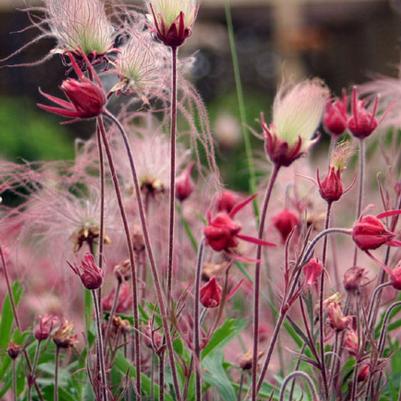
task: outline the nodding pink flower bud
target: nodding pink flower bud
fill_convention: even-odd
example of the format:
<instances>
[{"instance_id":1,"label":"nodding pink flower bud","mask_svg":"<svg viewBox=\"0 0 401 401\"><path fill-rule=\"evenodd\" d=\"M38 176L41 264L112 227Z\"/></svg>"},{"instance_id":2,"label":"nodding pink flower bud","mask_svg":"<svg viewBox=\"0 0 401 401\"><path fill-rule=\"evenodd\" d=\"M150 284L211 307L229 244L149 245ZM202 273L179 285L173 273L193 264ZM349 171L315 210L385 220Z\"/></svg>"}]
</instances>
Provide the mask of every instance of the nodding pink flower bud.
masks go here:
<instances>
[{"instance_id":1,"label":"nodding pink flower bud","mask_svg":"<svg viewBox=\"0 0 401 401\"><path fill-rule=\"evenodd\" d=\"M271 124L268 126L262 114L261 123L265 141L265 150L271 161L278 167L287 167L304 154L315 142L313 137L321 121L323 114L329 95L329 91L321 81L315 79L304 81L292 86L288 85L282 87L276 95L273 105L273 116Z\"/></svg>"},{"instance_id":2,"label":"nodding pink flower bud","mask_svg":"<svg viewBox=\"0 0 401 401\"><path fill-rule=\"evenodd\" d=\"M221 302L222 298L222 287L218 283L215 277L212 277L200 290L200 301L205 308L215 308L219 306Z\"/></svg>"},{"instance_id":3,"label":"nodding pink flower bud","mask_svg":"<svg viewBox=\"0 0 401 401\"><path fill-rule=\"evenodd\" d=\"M273 218L273 224L278 231L281 235L283 244L286 241L289 235L295 227L299 225L300 221L298 216L295 212L285 208L280 212L276 214Z\"/></svg>"},{"instance_id":4,"label":"nodding pink flower bud","mask_svg":"<svg viewBox=\"0 0 401 401\"><path fill-rule=\"evenodd\" d=\"M337 201L341 198L344 192L341 176L341 170L331 166L328 174L321 182L318 172L317 177L319 188L320 196L329 203Z\"/></svg>"},{"instance_id":5,"label":"nodding pink flower bud","mask_svg":"<svg viewBox=\"0 0 401 401\"><path fill-rule=\"evenodd\" d=\"M197 0L147 0L147 5L152 17L153 29L159 39L167 46L174 48L181 46L186 39L190 36L193 24L196 18L198 10L198 4Z\"/></svg>"},{"instance_id":6,"label":"nodding pink flower bud","mask_svg":"<svg viewBox=\"0 0 401 401\"><path fill-rule=\"evenodd\" d=\"M337 99L329 101L327 104L325 112L323 119L323 123L326 130L335 137L338 137L344 133L347 128L348 117L347 112L347 97L345 94L342 99Z\"/></svg>"},{"instance_id":7,"label":"nodding pink flower bud","mask_svg":"<svg viewBox=\"0 0 401 401\"><path fill-rule=\"evenodd\" d=\"M194 189L194 184L191 177L192 172L194 167L194 163L192 163L177 177L176 182L176 198L181 202L185 201L192 193Z\"/></svg>"},{"instance_id":8,"label":"nodding pink flower bud","mask_svg":"<svg viewBox=\"0 0 401 401\"><path fill-rule=\"evenodd\" d=\"M384 244L391 246L400 246L401 244L398 240L394 240L395 234L387 229L380 219L390 215L394 212L398 214L400 211L389 211L376 216L370 215L362 216L354 225L352 231L352 237L357 246L364 251L377 249Z\"/></svg>"},{"instance_id":9,"label":"nodding pink flower bud","mask_svg":"<svg viewBox=\"0 0 401 401\"><path fill-rule=\"evenodd\" d=\"M355 330L351 329L347 329L346 334L345 332L344 340L343 344L345 349L352 355L356 356L359 352L359 340L358 335Z\"/></svg>"},{"instance_id":10,"label":"nodding pink flower bud","mask_svg":"<svg viewBox=\"0 0 401 401\"><path fill-rule=\"evenodd\" d=\"M236 193L232 191L228 190L223 190L218 196L216 202L216 206L218 211L223 211L229 213L230 213L234 206L241 201L241 196Z\"/></svg>"},{"instance_id":11,"label":"nodding pink flower bud","mask_svg":"<svg viewBox=\"0 0 401 401\"><path fill-rule=\"evenodd\" d=\"M77 274L80 278L84 287L90 290L94 290L99 288L102 286L103 282L104 273L102 269L98 267L92 254L87 253L84 258L79 265L74 265L69 263L69 265L75 274Z\"/></svg>"},{"instance_id":12,"label":"nodding pink flower bud","mask_svg":"<svg viewBox=\"0 0 401 401\"><path fill-rule=\"evenodd\" d=\"M66 349L74 347L78 342L78 338L76 334L74 334L74 325L68 321L64 320L53 336L53 340L58 348Z\"/></svg>"},{"instance_id":13,"label":"nodding pink flower bud","mask_svg":"<svg viewBox=\"0 0 401 401\"><path fill-rule=\"evenodd\" d=\"M154 329L152 321L149 321L145 328L144 332L145 336L145 345L149 348L154 352L159 355L163 353L166 347L163 337L159 332L159 331Z\"/></svg>"},{"instance_id":14,"label":"nodding pink flower bud","mask_svg":"<svg viewBox=\"0 0 401 401\"><path fill-rule=\"evenodd\" d=\"M118 296L117 304L115 313L123 313L128 311L132 303L132 297L130 287L128 283L123 283L120 288ZM114 301L116 293L114 288L107 296L102 299L102 306L103 310L110 312L113 306Z\"/></svg>"},{"instance_id":15,"label":"nodding pink flower bud","mask_svg":"<svg viewBox=\"0 0 401 401\"><path fill-rule=\"evenodd\" d=\"M358 371L357 377L357 381L359 382L363 382L367 380L369 376L371 371L371 367L369 363L364 363L366 364L361 365Z\"/></svg>"},{"instance_id":16,"label":"nodding pink flower bud","mask_svg":"<svg viewBox=\"0 0 401 401\"><path fill-rule=\"evenodd\" d=\"M352 292L359 291L363 281L366 280L366 276L365 269L360 267L354 266L349 269L345 272L343 282L345 290L348 291Z\"/></svg>"},{"instance_id":17,"label":"nodding pink flower bud","mask_svg":"<svg viewBox=\"0 0 401 401\"><path fill-rule=\"evenodd\" d=\"M355 137L359 139L363 139L371 135L377 127L379 122L376 117L378 106L378 97L375 98L372 111L368 111L363 100L359 100L357 96L356 88L354 86L352 93L352 115L348 121L348 129Z\"/></svg>"},{"instance_id":18,"label":"nodding pink flower bud","mask_svg":"<svg viewBox=\"0 0 401 401\"><path fill-rule=\"evenodd\" d=\"M17 344L13 342L10 342L7 348L7 352L10 358L14 360L17 359L23 348L22 346Z\"/></svg>"},{"instance_id":19,"label":"nodding pink flower bud","mask_svg":"<svg viewBox=\"0 0 401 401\"><path fill-rule=\"evenodd\" d=\"M61 88L65 94L69 101L64 100L40 91L44 97L55 104L57 106L52 106L41 104L37 104L38 107L48 112L61 116L71 118L75 121L92 118L99 116L104 110L107 100L104 90L101 85L98 77L95 71L87 60L88 67L94 76L95 82L86 77L78 65L73 55L69 54L72 65L79 79L67 79L62 83Z\"/></svg>"},{"instance_id":20,"label":"nodding pink flower bud","mask_svg":"<svg viewBox=\"0 0 401 401\"><path fill-rule=\"evenodd\" d=\"M241 225L234 221L233 219L237 213L253 200L256 196L251 196L234 206L230 213L220 212L213 218L209 212L208 217L208 224L204 229L204 234L208 245L214 250L218 252L221 251L225 251L230 252L232 249L237 247L240 239L255 244L266 246L275 246L274 244L245 235L239 234L242 228Z\"/></svg>"},{"instance_id":21,"label":"nodding pink flower bud","mask_svg":"<svg viewBox=\"0 0 401 401\"><path fill-rule=\"evenodd\" d=\"M53 315L46 315L42 317L39 317L39 320L34 330L34 334L35 338L39 341L43 341L47 339L50 335L55 326L58 322L59 321L58 317L57 317Z\"/></svg>"},{"instance_id":22,"label":"nodding pink flower bud","mask_svg":"<svg viewBox=\"0 0 401 401\"><path fill-rule=\"evenodd\" d=\"M303 270L306 281L306 284L309 286L316 284L317 280L323 272L323 267L321 263L319 262L317 258L312 258L303 266Z\"/></svg>"},{"instance_id":23,"label":"nodding pink flower bud","mask_svg":"<svg viewBox=\"0 0 401 401\"><path fill-rule=\"evenodd\" d=\"M339 332L349 328L352 322L352 316L344 316L342 311L340 302L335 300L327 305L327 310L328 322L331 328Z\"/></svg>"},{"instance_id":24,"label":"nodding pink flower bud","mask_svg":"<svg viewBox=\"0 0 401 401\"><path fill-rule=\"evenodd\" d=\"M389 275L391 283L394 289L399 290L401 290L401 266L399 263L399 265L390 271L389 270Z\"/></svg>"}]
</instances>

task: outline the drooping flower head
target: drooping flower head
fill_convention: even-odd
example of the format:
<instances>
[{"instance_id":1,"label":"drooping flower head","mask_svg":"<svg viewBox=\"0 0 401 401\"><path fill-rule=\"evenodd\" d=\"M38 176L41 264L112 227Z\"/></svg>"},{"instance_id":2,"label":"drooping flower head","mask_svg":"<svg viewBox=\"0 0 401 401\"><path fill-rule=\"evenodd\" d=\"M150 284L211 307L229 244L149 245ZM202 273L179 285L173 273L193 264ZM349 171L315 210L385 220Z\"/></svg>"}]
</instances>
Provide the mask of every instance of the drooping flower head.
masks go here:
<instances>
[{"instance_id":1,"label":"drooping flower head","mask_svg":"<svg viewBox=\"0 0 401 401\"><path fill-rule=\"evenodd\" d=\"M227 190L223 190L218 196L216 200L216 207L219 212L222 211L226 211L224 212L230 213L234 206L242 200L241 196L237 193L233 191Z\"/></svg>"},{"instance_id":2,"label":"drooping flower head","mask_svg":"<svg viewBox=\"0 0 401 401\"><path fill-rule=\"evenodd\" d=\"M377 96L375 97L372 109L372 111L369 111L364 101L359 99L358 98L356 87L354 87L352 91L352 115L348 121L348 128L351 133L355 137L359 139L363 139L371 135L375 130L378 126L379 122L376 116L378 110L378 106L379 100Z\"/></svg>"},{"instance_id":3,"label":"drooping flower head","mask_svg":"<svg viewBox=\"0 0 401 401\"><path fill-rule=\"evenodd\" d=\"M268 126L262 114L261 120L265 140L265 149L267 154L273 163L280 167L282 166L286 167L305 153L315 141L313 137L321 121L326 104L329 96L329 92L325 85L320 81L316 79L304 81L293 86L285 86L279 90L274 101L273 108L273 117L270 126Z\"/></svg>"},{"instance_id":4,"label":"drooping flower head","mask_svg":"<svg viewBox=\"0 0 401 401\"><path fill-rule=\"evenodd\" d=\"M181 202L185 201L192 193L194 190L194 184L191 176L194 166L194 162L190 163L176 179L176 198Z\"/></svg>"},{"instance_id":5,"label":"drooping flower head","mask_svg":"<svg viewBox=\"0 0 401 401\"><path fill-rule=\"evenodd\" d=\"M204 284L200 290L200 301L205 308L215 308L219 306L221 302L222 298L222 288L217 281L215 277L213 277L205 284Z\"/></svg>"},{"instance_id":6,"label":"drooping flower head","mask_svg":"<svg viewBox=\"0 0 401 401\"><path fill-rule=\"evenodd\" d=\"M53 336L53 340L57 347L64 349L72 348L76 345L78 341L78 337L74 332L74 326L70 321L64 320Z\"/></svg>"},{"instance_id":7,"label":"drooping flower head","mask_svg":"<svg viewBox=\"0 0 401 401\"><path fill-rule=\"evenodd\" d=\"M252 196L239 203L232 209L230 213L222 212L217 213L213 218L209 212L208 217L208 224L204 229L204 234L208 245L214 250L218 252L225 251L228 253L232 253L233 249L237 247L239 243L239 239L256 244L260 244L266 246L274 246L274 244L265 241L261 241L256 238L240 234L242 227L238 222L234 221L235 215L256 197Z\"/></svg>"},{"instance_id":8,"label":"drooping flower head","mask_svg":"<svg viewBox=\"0 0 401 401\"><path fill-rule=\"evenodd\" d=\"M305 276L306 285L311 286L317 283L317 281L320 276L323 272L323 270L324 270L322 265L317 258L313 258L307 262L303 267L304 276Z\"/></svg>"},{"instance_id":9,"label":"drooping flower head","mask_svg":"<svg viewBox=\"0 0 401 401\"><path fill-rule=\"evenodd\" d=\"M69 56L73 67L77 75L78 79L67 79L62 83L61 88L65 94L69 101L58 98L40 91L43 96L55 104L56 106L37 104L38 107L46 111L63 117L72 118L69 122L74 122L83 119L89 119L99 116L104 110L107 100L104 90L92 66L88 62L87 64L95 78L95 82L86 77L78 65L74 56L70 52Z\"/></svg>"},{"instance_id":10,"label":"drooping flower head","mask_svg":"<svg viewBox=\"0 0 401 401\"><path fill-rule=\"evenodd\" d=\"M198 0L146 0L146 2L151 18L154 31L159 39L167 46L174 48L181 46L186 39L190 36L193 24L196 18L198 10Z\"/></svg>"},{"instance_id":11,"label":"drooping flower head","mask_svg":"<svg viewBox=\"0 0 401 401\"><path fill-rule=\"evenodd\" d=\"M104 272L96 263L94 258L92 254L87 253L82 260L79 265L69 263L69 265L75 274L77 274L80 278L84 287L90 290L95 290L101 287L103 283Z\"/></svg>"},{"instance_id":12,"label":"drooping flower head","mask_svg":"<svg viewBox=\"0 0 401 401\"><path fill-rule=\"evenodd\" d=\"M295 211L285 208L274 216L272 220L274 226L279 232L281 236L283 244L285 243L289 235L293 230L296 227L300 224L300 220L298 215Z\"/></svg>"},{"instance_id":13,"label":"drooping flower head","mask_svg":"<svg viewBox=\"0 0 401 401\"><path fill-rule=\"evenodd\" d=\"M370 215L362 216L354 225L352 231L352 237L357 246L362 250L367 251L376 249L385 244L389 246L401 246L401 242L395 239L396 235L395 233L390 231L383 223L381 219L394 215L400 214L400 211L396 210L397 211L390 211L382 213L376 216Z\"/></svg>"},{"instance_id":14,"label":"drooping flower head","mask_svg":"<svg viewBox=\"0 0 401 401\"><path fill-rule=\"evenodd\" d=\"M56 316L52 315L46 315L40 317L36 326L34 329L34 335L37 340L40 341L46 340L50 335L52 331L55 327L59 320Z\"/></svg>"},{"instance_id":15,"label":"drooping flower head","mask_svg":"<svg viewBox=\"0 0 401 401\"><path fill-rule=\"evenodd\" d=\"M347 128L348 119L347 108L347 101L348 103L347 95L344 93L341 99L332 99L327 103L326 108L324 115L323 122L325 128L329 133L335 137L338 137L344 133Z\"/></svg>"}]
</instances>

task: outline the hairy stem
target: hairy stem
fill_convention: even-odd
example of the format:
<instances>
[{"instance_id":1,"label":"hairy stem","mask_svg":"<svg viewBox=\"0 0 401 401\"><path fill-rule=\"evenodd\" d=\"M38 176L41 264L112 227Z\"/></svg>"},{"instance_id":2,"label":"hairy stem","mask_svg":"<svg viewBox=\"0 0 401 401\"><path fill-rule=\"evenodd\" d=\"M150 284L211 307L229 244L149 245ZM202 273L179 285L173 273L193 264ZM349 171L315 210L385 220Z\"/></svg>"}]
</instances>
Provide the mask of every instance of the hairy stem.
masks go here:
<instances>
[{"instance_id":1,"label":"hairy stem","mask_svg":"<svg viewBox=\"0 0 401 401\"><path fill-rule=\"evenodd\" d=\"M109 339L109 335L114 316L116 312L118 304L120 291L121 285L121 281L117 279L117 284L116 286L114 298L112 306L106 328L104 337L105 341L105 345L107 343ZM106 346L104 347L107 348Z\"/></svg>"},{"instance_id":2,"label":"hairy stem","mask_svg":"<svg viewBox=\"0 0 401 401\"><path fill-rule=\"evenodd\" d=\"M59 399L58 383L59 375L59 367L60 351L60 347L56 345L55 364L54 383L54 401L58 401Z\"/></svg>"},{"instance_id":3,"label":"hairy stem","mask_svg":"<svg viewBox=\"0 0 401 401\"><path fill-rule=\"evenodd\" d=\"M172 63L172 69L171 100L171 134L170 153L171 151L170 160L170 188L169 211L169 229L168 252L167 284L167 307L170 308L172 287L173 269L174 248L175 236L175 205L176 199L175 195L176 163L176 140L177 132L176 134L177 122L177 48L173 47L171 49Z\"/></svg>"},{"instance_id":4,"label":"hairy stem","mask_svg":"<svg viewBox=\"0 0 401 401\"><path fill-rule=\"evenodd\" d=\"M195 380L195 401L202 401L202 384L201 380L200 341L200 296L201 276L203 264L204 245L204 241L203 239L199 247L198 256L195 280L195 289L194 312L194 359L196 367L195 370L196 379Z\"/></svg>"},{"instance_id":5,"label":"hairy stem","mask_svg":"<svg viewBox=\"0 0 401 401\"><path fill-rule=\"evenodd\" d=\"M163 294L160 280L149 235L141 192L140 186L137 173L134 159L128 137L121 123L114 115L107 111L105 114L110 119L116 124L122 136L129 161L132 177L134 184L135 192L139 213L143 235L148 256L154 285L155 287L157 300L161 315L164 334L165 335L174 387L178 401L182 401L178 379L175 357L168 320L167 309Z\"/></svg>"},{"instance_id":6,"label":"hairy stem","mask_svg":"<svg viewBox=\"0 0 401 401\"><path fill-rule=\"evenodd\" d=\"M356 219L358 219L361 215L363 203L364 191L365 166L366 153L365 142L362 138L359 142L359 179L358 194L356 214ZM358 248L359 247L355 246L353 266L357 266L358 254Z\"/></svg>"},{"instance_id":7,"label":"hairy stem","mask_svg":"<svg viewBox=\"0 0 401 401\"><path fill-rule=\"evenodd\" d=\"M99 359L101 386L102 399L105 401L108 401L107 381L105 361L105 349L103 339L100 310L100 300L95 289L92 293L95 310L95 317L97 329L98 354Z\"/></svg>"},{"instance_id":8,"label":"hairy stem","mask_svg":"<svg viewBox=\"0 0 401 401\"><path fill-rule=\"evenodd\" d=\"M15 357L12 361L12 383L13 397L13 401L17 401L18 397L17 396L17 379L16 364L16 360Z\"/></svg>"},{"instance_id":9,"label":"hairy stem","mask_svg":"<svg viewBox=\"0 0 401 401\"><path fill-rule=\"evenodd\" d=\"M260 294L261 274L262 245L258 244L257 248L255 272L254 287L253 321L253 344L252 365L251 376L252 380L251 389L251 400L256 401L257 393L257 384L256 377L258 357L259 333ZM265 225L269 203L274 185L277 179L280 168L279 166L275 164L272 171L268 186L267 186L262 207L262 213L259 226L258 239L262 240L264 235Z\"/></svg>"},{"instance_id":10,"label":"hairy stem","mask_svg":"<svg viewBox=\"0 0 401 401\"><path fill-rule=\"evenodd\" d=\"M104 125L103 118L99 117L98 119L99 127L109 166L113 182L118 204L126 238L131 269L132 283L133 309L134 324L133 337L135 356L135 364L137 373L136 378L136 394L138 401L141 399L141 362L140 358L139 329L138 297L137 294L137 281L135 261L131 240L132 238L124 205L120 187L115 167L113 158Z\"/></svg>"},{"instance_id":11,"label":"hairy stem","mask_svg":"<svg viewBox=\"0 0 401 401\"><path fill-rule=\"evenodd\" d=\"M165 383L164 374L164 352L161 352L161 354L159 356L159 401L164 401L164 387Z\"/></svg>"},{"instance_id":12,"label":"hairy stem","mask_svg":"<svg viewBox=\"0 0 401 401\"><path fill-rule=\"evenodd\" d=\"M35 352L31 373L30 372L31 379L32 381L35 377L35 375L37 364L39 359L40 351L41 341L38 340L37 342L37 346ZM32 386L33 385L29 384L28 389L28 401L31 401L32 397Z\"/></svg>"},{"instance_id":13,"label":"hairy stem","mask_svg":"<svg viewBox=\"0 0 401 401\"><path fill-rule=\"evenodd\" d=\"M317 391L312 379L311 378L308 374L302 371L294 371L285 378L281 387L280 392L280 396L279 400L284 401L285 399L285 394L286 388L291 381L297 379L295 378L300 377L302 378L306 381L312 392L312 400L317 400L319 399Z\"/></svg>"}]
</instances>

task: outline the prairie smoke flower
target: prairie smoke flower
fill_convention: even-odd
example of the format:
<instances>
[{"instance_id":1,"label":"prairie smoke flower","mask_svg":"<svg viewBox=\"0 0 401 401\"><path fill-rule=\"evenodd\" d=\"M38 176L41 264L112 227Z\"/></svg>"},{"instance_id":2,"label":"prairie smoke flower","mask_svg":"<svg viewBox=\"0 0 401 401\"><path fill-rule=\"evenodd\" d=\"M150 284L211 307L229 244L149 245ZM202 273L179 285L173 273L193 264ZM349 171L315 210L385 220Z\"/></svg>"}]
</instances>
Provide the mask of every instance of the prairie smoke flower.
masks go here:
<instances>
[{"instance_id":1,"label":"prairie smoke flower","mask_svg":"<svg viewBox=\"0 0 401 401\"><path fill-rule=\"evenodd\" d=\"M303 266L303 270L306 282L307 285L310 286L314 285L319 277L323 272L323 267L321 263L315 258L314 258L310 260Z\"/></svg>"},{"instance_id":2,"label":"prairie smoke flower","mask_svg":"<svg viewBox=\"0 0 401 401\"><path fill-rule=\"evenodd\" d=\"M354 87L352 91L352 115L348 121L348 128L351 133L355 137L359 139L363 139L371 135L377 127L379 123L376 117L377 112L378 108L378 97L375 97L373 107L371 112L367 109L364 101L358 99L356 88Z\"/></svg>"},{"instance_id":3,"label":"prairie smoke flower","mask_svg":"<svg viewBox=\"0 0 401 401\"><path fill-rule=\"evenodd\" d=\"M62 83L61 88L65 94L69 101L64 100L40 91L43 96L57 106L52 106L41 104L37 104L38 107L50 113L65 117L72 118L71 123L83 119L89 119L99 116L104 110L107 100L104 90L101 85L99 80L94 82L87 78L79 67L73 55L70 54L71 63L79 79L67 79Z\"/></svg>"},{"instance_id":4,"label":"prairie smoke flower","mask_svg":"<svg viewBox=\"0 0 401 401\"><path fill-rule=\"evenodd\" d=\"M162 65L163 55L157 52L158 48L150 39L143 36L145 34L131 33L130 38L119 50L115 63L115 69L121 81L116 84L112 90L116 92L121 91L125 93L133 93L140 97L146 98L153 93L160 92L160 87L162 83Z\"/></svg>"},{"instance_id":5,"label":"prairie smoke flower","mask_svg":"<svg viewBox=\"0 0 401 401\"><path fill-rule=\"evenodd\" d=\"M351 329L347 329L347 330L344 337L344 344L343 342L344 347L350 354L355 356L358 355L359 349L359 340L358 335L355 330Z\"/></svg>"},{"instance_id":6,"label":"prairie smoke flower","mask_svg":"<svg viewBox=\"0 0 401 401\"><path fill-rule=\"evenodd\" d=\"M75 274L79 276L85 288L89 290L95 290L101 287L103 283L104 271L99 267L98 267L92 254L87 253L79 265L68 263L71 268Z\"/></svg>"},{"instance_id":7,"label":"prairie smoke flower","mask_svg":"<svg viewBox=\"0 0 401 401\"><path fill-rule=\"evenodd\" d=\"M53 340L57 347L65 349L72 348L78 343L77 336L74 332L74 325L68 321L64 320L53 336Z\"/></svg>"},{"instance_id":8,"label":"prairie smoke flower","mask_svg":"<svg viewBox=\"0 0 401 401\"><path fill-rule=\"evenodd\" d=\"M358 369L357 380L359 382L363 382L367 380L370 375L371 371L371 368L370 363L365 363Z\"/></svg>"},{"instance_id":9,"label":"prairie smoke flower","mask_svg":"<svg viewBox=\"0 0 401 401\"><path fill-rule=\"evenodd\" d=\"M147 7L151 16L152 28L159 40L160 40L167 46L174 48L181 46L186 39L190 36L193 24L196 18L198 10L198 0L146 0Z\"/></svg>"},{"instance_id":10,"label":"prairie smoke flower","mask_svg":"<svg viewBox=\"0 0 401 401\"><path fill-rule=\"evenodd\" d=\"M331 328L339 332L344 330L350 326L352 322L352 316L344 316L341 306L340 301L333 301L327 304L327 310L328 322Z\"/></svg>"},{"instance_id":11,"label":"prairie smoke flower","mask_svg":"<svg viewBox=\"0 0 401 401\"><path fill-rule=\"evenodd\" d=\"M344 133L347 128L348 119L347 108L347 97L345 93L341 99L335 99L331 100L327 103L326 108L323 119L323 123L326 130L335 137L338 137Z\"/></svg>"},{"instance_id":12,"label":"prairie smoke flower","mask_svg":"<svg viewBox=\"0 0 401 401\"><path fill-rule=\"evenodd\" d=\"M194 163L190 163L176 179L176 186L175 190L176 198L181 202L187 199L192 193L194 189L194 184L191 177L192 172L194 167Z\"/></svg>"},{"instance_id":13,"label":"prairie smoke flower","mask_svg":"<svg viewBox=\"0 0 401 401\"><path fill-rule=\"evenodd\" d=\"M289 235L295 227L299 225L300 221L297 213L289 209L285 208L280 212L275 215L272 220L274 226L279 232L282 238L282 242L285 243Z\"/></svg>"},{"instance_id":14,"label":"prairie smoke flower","mask_svg":"<svg viewBox=\"0 0 401 401\"><path fill-rule=\"evenodd\" d=\"M132 303L132 295L130 287L127 283L123 283L120 289L118 298L117 302L116 313L124 313L128 311ZM112 308L115 297L115 288L107 296L102 299L102 306L105 311L110 312Z\"/></svg>"},{"instance_id":15,"label":"prairie smoke flower","mask_svg":"<svg viewBox=\"0 0 401 401\"><path fill-rule=\"evenodd\" d=\"M219 212L223 211L229 213L230 213L234 206L242 200L240 199L242 199L240 195L233 191L227 190L223 190L218 196L216 201L216 205L217 209Z\"/></svg>"},{"instance_id":16,"label":"prairie smoke flower","mask_svg":"<svg viewBox=\"0 0 401 401\"><path fill-rule=\"evenodd\" d=\"M354 266L347 270L344 274L343 282L345 290L348 291L354 292L355 291L359 291L363 282L367 280L365 269L357 266Z\"/></svg>"},{"instance_id":17,"label":"prairie smoke flower","mask_svg":"<svg viewBox=\"0 0 401 401\"><path fill-rule=\"evenodd\" d=\"M34 337L39 341L43 341L47 339L50 335L52 331L55 327L59 320L57 316L51 315L44 315L46 316L39 317L39 321L34 329Z\"/></svg>"},{"instance_id":18,"label":"prairie smoke flower","mask_svg":"<svg viewBox=\"0 0 401 401\"><path fill-rule=\"evenodd\" d=\"M23 346L17 344L13 342L8 343L7 352L10 358L13 360L17 359L19 355L23 349Z\"/></svg>"},{"instance_id":19,"label":"prairie smoke flower","mask_svg":"<svg viewBox=\"0 0 401 401\"><path fill-rule=\"evenodd\" d=\"M401 211L387 211L376 216L370 215L362 216L354 225L352 231L352 237L357 246L362 250L367 251L376 249L385 244L389 246L401 246L401 242L395 239L396 234L388 230L380 219L401 213Z\"/></svg>"},{"instance_id":20,"label":"prairie smoke flower","mask_svg":"<svg viewBox=\"0 0 401 401\"><path fill-rule=\"evenodd\" d=\"M320 124L329 95L328 90L321 81L316 79L301 82L293 86L286 86L280 89L274 100L273 107L273 117L270 126L268 126L262 114L261 121L265 142L265 150L271 161L279 167L283 166L287 167L306 152L316 142L312 138Z\"/></svg>"},{"instance_id":21,"label":"prairie smoke flower","mask_svg":"<svg viewBox=\"0 0 401 401\"><path fill-rule=\"evenodd\" d=\"M215 278L216 277L212 277L206 284L201 287L200 292L200 301L202 305L206 308L215 308L219 306L221 302L222 298L222 288Z\"/></svg>"},{"instance_id":22,"label":"prairie smoke flower","mask_svg":"<svg viewBox=\"0 0 401 401\"><path fill-rule=\"evenodd\" d=\"M240 239L252 243L267 246L276 246L270 242L262 241L256 238L240 234L242 227L239 223L235 222L233 219L237 213L253 200L256 196L252 196L235 205L230 213L222 212L217 213L213 218L209 212L208 217L208 224L204 229L204 234L208 245L214 250L218 252L221 251L225 251L232 254L232 250L238 246Z\"/></svg>"},{"instance_id":23,"label":"prairie smoke flower","mask_svg":"<svg viewBox=\"0 0 401 401\"><path fill-rule=\"evenodd\" d=\"M149 348L155 353L159 355L160 355L165 351L166 347L163 337L158 330L154 329L152 320L151 322L150 320L146 326L145 325L144 333L145 345Z\"/></svg>"},{"instance_id":24,"label":"prairie smoke flower","mask_svg":"<svg viewBox=\"0 0 401 401\"><path fill-rule=\"evenodd\" d=\"M395 268L391 270L389 268L388 271L387 271L389 275L391 284L395 290L401 290L401 264L398 264Z\"/></svg>"},{"instance_id":25,"label":"prairie smoke flower","mask_svg":"<svg viewBox=\"0 0 401 401\"><path fill-rule=\"evenodd\" d=\"M57 42L57 46L52 53L64 53L69 51L76 52L83 52L88 55L99 56L103 55L109 52L113 47L115 31L105 12L104 3L100 0L46 0L47 16L47 21L49 25L52 37L56 38Z\"/></svg>"}]
</instances>

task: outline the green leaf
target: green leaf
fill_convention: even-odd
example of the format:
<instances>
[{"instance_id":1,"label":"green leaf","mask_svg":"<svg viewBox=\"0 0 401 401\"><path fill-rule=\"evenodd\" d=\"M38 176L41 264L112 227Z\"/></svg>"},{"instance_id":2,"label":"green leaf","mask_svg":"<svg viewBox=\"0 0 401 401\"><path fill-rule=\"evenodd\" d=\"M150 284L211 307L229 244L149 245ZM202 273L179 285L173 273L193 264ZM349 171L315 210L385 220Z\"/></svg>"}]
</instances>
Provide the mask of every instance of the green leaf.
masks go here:
<instances>
[{"instance_id":1,"label":"green leaf","mask_svg":"<svg viewBox=\"0 0 401 401\"><path fill-rule=\"evenodd\" d=\"M201 362L204 369L204 382L217 390L221 400L226 401L236 401L237 397L234 388L225 371L223 367L223 352L219 350L216 350Z\"/></svg>"},{"instance_id":2,"label":"green leaf","mask_svg":"<svg viewBox=\"0 0 401 401\"><path fill-rule=\"evenodd\" d=\"M9 296L7 295L4 301L2 310L0 328L0 349L6 349L11 339L12 331L12 327L14 319L13 313ZM22 286L17 282L12 285L13 294L16 305L17 306L22 296L23 290Z\"/></svg>"},{"instance_id":3,"label":"green leaf","mask_svg":"<svg viewBox=\"0 0 401 401\"><path fill-rule=\"evenodd\" d=\"M245 327L246 323L244 320L234 319L228 319L220 328L216 330L207 345L203 350L201 354L202 359L206 358L211 352L216 350L224 346L242 331Z\"/></svg>"}]
</instances>

